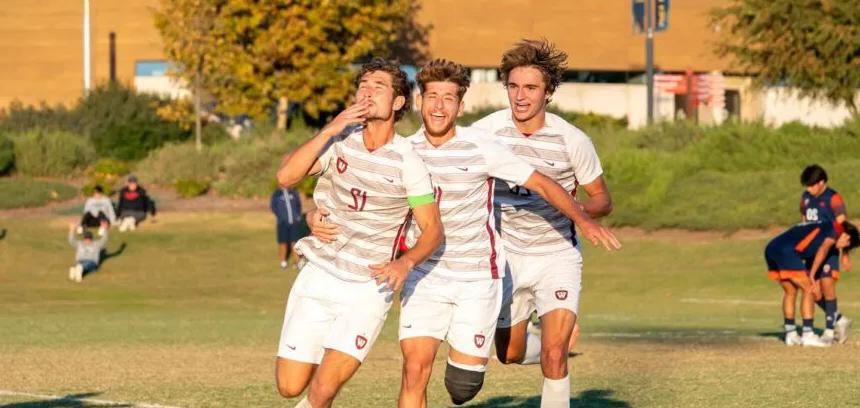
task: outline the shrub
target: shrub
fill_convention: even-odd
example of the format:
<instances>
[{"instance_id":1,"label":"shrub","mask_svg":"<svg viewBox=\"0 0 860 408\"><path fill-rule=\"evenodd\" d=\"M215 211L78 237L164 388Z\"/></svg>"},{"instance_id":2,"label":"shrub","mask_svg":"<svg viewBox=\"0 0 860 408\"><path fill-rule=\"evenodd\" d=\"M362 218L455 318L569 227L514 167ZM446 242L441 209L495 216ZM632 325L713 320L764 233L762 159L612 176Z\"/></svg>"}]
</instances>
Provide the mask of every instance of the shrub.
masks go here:
<instances>
[{"instance_id":1,"label":"shrub","mask_svg":"<svg viewBox=\"0 0 860 408\"><path fill-rule=\"evenodd\" d=\"M77 189L73 186L63 183L39 180L26 177L8 177L4 178L0 178L0 209L4 209L26 207L36 207L45 205L53 201L67 200L73 198L77 193Z\"/></svg>"},{"instance_id":2,"label":"shrub","mask_svg":"<svg viewBox=\"0 0 860 408\"><path fill-rule=\"evenodd\" d=\"M219 176L222 158L213 148L205 146L201 152L197 152L193 143L178 143L166 145L159 149L151 152L147 157L136 165L136 175L149 183L171 186L175 185L177 180L216 180Z\"/></svg>"},{"instance_id":3,"label":"shrub","mask_svg":"<svg viewBox=\"0 0 860 408\"><path fill-rule=\"evenodd\" d=\"M116 83L108 83L95 88L83 99L77 108L81 117L86 132L90 137L98 153L102 156L125 160L137 160L146 156L149 151L157 148L167 142L185 140L190 137L190 133L181 129L177 124L162 120L157 111L160 105L168 104L167 100L148 94L139 94L127 86Z\"/></svg>"},{"instance_id":4,"label":"shrub","mask_svg":"<svg viewBox=\"0 0 860 408\"><path fill-rule=\"evenodd\" d=\"M30 105L26 106L16 99L7 108L0 110L0 133L21 133L36 128L41 128L55 130L63 130L79 134L84 133L80 112L74 109L69 109L59 104L51 106L43 102L37 106Z\"/></svg>"},{"instance_id":5,"label":"shrub","mask_svg":"<svg viewBox=\"0 0 860 408\"><path fill-rule=\"evenodd\" d=\"M193 198L204 194L208 191L210 184L207 180L191 179L180 179L175 182L174 185L175 190L178 196L184 198Z\"/></svg>"},{"instance_id":6,"label":"shrub","mask_svg":"<svg viewBox=\"0 0 860 408\"><path fill-rule=\"evenodd\" d=\"M12 137L15 147L15 167L22 174L32 176L44 176L67 177L86 167L96 157L93 147L84 137L63 131L53 130L34 129Z\"/></svg>"},{"instance_id":7,"label":"shrub","mask_svg":"<svg viewBox=\"0 0 860 408\"><path fill-rule=\"evenodd\" d=\"M14 164L14 143L6 136L0 133L0 175L8 173L12 168Z\"/></svg>"}]
</instances>

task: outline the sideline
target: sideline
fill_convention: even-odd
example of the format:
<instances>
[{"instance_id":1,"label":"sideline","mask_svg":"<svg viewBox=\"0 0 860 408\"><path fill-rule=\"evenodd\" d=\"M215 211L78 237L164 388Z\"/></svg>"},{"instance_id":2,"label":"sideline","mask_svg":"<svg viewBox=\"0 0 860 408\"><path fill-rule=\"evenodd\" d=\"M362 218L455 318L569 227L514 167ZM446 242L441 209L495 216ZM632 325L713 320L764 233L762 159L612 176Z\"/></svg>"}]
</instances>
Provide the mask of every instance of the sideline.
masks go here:
<instances>
[{"instance_id":1,"label":"sideline","mask_svg":"<svg viewBox=\"0 0 860 408\"><path fill-rule=\"evenodd\" d=\"M88 398L80 398L72 394L62 396L56 395L39 394L6 390L0 390L0 396L18 396L36 398L43 400L54 400L57 402L82 402L101 405L112 406L124 406L140 408L180 408L182 407L155 404L120 401L116 401ZM78 395L94 395L91 393L84 393Z\"/></svg>"}]
</instances>

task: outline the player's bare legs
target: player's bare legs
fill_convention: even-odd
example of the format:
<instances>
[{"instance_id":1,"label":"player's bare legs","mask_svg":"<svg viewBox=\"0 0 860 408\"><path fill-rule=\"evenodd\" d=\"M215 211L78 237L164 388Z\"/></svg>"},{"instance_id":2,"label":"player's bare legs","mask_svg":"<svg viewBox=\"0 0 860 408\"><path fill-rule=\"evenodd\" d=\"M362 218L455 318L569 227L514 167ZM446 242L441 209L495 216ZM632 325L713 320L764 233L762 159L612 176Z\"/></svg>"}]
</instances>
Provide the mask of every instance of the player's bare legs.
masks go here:
<instances>
[{"instance_id":1,"label":"player's bare legs","mask_svg":"<svg viewBox=\"0 0 860 408\"><path fill-rule=\"evenodd\" d=\"M500 362L504 364L510 364L522 362L525 356L526 350L526 340L528 319L514 324L512 327L498 328L495 333L495 341L497 357Z\"/></svg>"},{"instance_id":2,"label":"player's bare legs","mask_svg":"<svg viewBox=\"0 0 860 408\"><path fill-rule=\"evenodd\" d=\"M812 283L808 277L804 275L805 276L791 278L790 280L795 287L801 290L801 314L803 319L812 319L814 315L814 295L812 292Z\"/></svg>"},{"instance_id":3,"label":"player's bare legs","mask_svg":"<svg viewBox=\"0 0 860 408\"><path fill-rule=\"evenodd\" d=\"M345 353L331 349L326 349L322 360L320 364L312 378L308 392L307 399L311 406L315 408L326 408L330 407L334 398L337 394L342 386L351 378L358 369L361 363L358 359Z\"/></svg>"},{"instance_id":4,"label":"player's bare legs","mask_svg":"<svg viewBox=\"0 0 860 408\"><path fill-rule=\"evenodd\" d=\"M567 366L569 341L576 321L576 316L572 311L565 309L555 309L541 316L541 366L545 378L554 379L558 379L565 378L568 373Z\"/></svg>"},{"instance_id":5,"label":"player's bare legs","mask_svg":"<svg viewBox=\"0 0 860 408\"><path fill-rule=\"evenodd\" d=\"M580 333L580 326L578 322L578 320L574 325L574 327L570 337L570 339L568 347L568 352L573 353L576 344Z\"/></svg>"},{"instance_id":6,"label":"player's bare legs","mask_svg":"<svg viewBox=\"0 0 860 408\"><path fill-rule=\"evenodd\" d=\"M276 368L275 372L278 391L284 398L293 398L299 396L305 389L309 383L317 366L316 364L295 361L279 357L276 360Z\"/></svg>"},{"instance_id":7,"label":"player's bare legs","mask_svg":"<svg viewBox=\"0 0 860 408\"><path fill-rule=\"evenodd\" d=\"M786 280L781 280L780 283L784 291L783 302L783 312L785 319L789 319L794 320L795 316L796 298L797 287L790 281Z\"/></svg>"},{"instance_id":8,"label":"player's bare legs","mask_svg":"<svg viewBox=\"0 0 860 408\"><path fill-rule=\"evenodd\" d=\"M426 390L431 375L433 363L441 341L432 337L415 337L405 339L400 341L402 353L404 357L401 388L398 407L426 407Z\"/></svg>"}]
</instances>

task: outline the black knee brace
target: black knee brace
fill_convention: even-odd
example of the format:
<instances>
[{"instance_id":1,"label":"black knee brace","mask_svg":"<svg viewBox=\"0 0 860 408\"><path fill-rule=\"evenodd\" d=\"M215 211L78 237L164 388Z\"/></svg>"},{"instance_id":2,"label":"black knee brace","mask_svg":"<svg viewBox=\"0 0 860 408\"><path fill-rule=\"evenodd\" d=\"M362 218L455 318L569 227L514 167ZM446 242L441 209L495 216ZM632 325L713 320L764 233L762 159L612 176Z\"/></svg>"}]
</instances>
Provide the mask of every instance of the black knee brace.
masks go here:
<instances>
[{"instance_id":1,"label":"black knee brace","mask_svg":"<svg viewBox=\"0 0 860 408\"><path fill-rule=\"evenodd\" d=\"M445 374L445 385L454 405L460 405L466 403L475 397L482 388L485 372L471 371L456 367L448 363Z\"/></svg>"}]
</instances>

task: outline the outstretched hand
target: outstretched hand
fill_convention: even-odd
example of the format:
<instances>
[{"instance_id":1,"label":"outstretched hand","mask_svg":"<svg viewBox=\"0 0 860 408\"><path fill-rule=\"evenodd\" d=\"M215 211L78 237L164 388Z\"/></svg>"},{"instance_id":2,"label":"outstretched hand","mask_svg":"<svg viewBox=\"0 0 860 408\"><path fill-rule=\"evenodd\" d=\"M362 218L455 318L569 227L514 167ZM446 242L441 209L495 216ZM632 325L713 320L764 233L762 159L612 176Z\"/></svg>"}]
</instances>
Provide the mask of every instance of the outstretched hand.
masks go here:
<instances>
[{"instance_id":1,"label":"outstretched hand","mask_svg":"<svg viewBox=\"0 0 860 408\"><path fill-rule=\"evenodd\" d=\"M385 283L387 287L393 291L399 290L401 288L407 277L409 272L412 268L404 258L399 258L398 260L383 264L373 264L368 266L373 270L370 277L374 278L377 284L381 284Z\"/></svg>"},{"instance_id":2,"label":"outstretched hand","mask_svg":"<svg viewBox=\"0 0 860 408\"><path fill-rule=\"evenodd\" d=\"M589 220L590 221L578 223L582 235L596 246L601 245L609 251L621 249L622 245L615 235L607 228L595 221Z\"/></svg>"}]
</instances>

